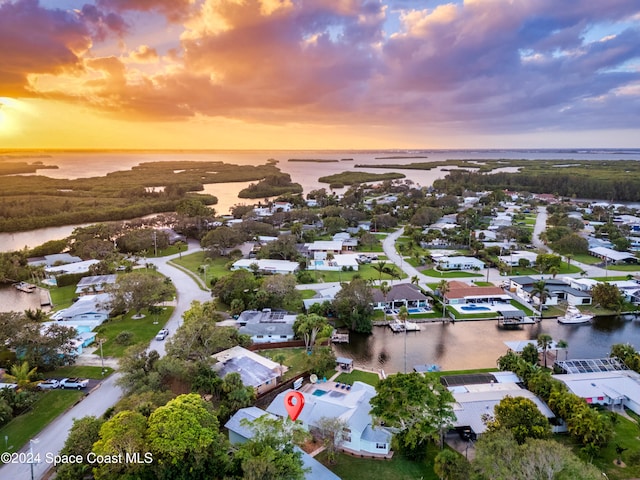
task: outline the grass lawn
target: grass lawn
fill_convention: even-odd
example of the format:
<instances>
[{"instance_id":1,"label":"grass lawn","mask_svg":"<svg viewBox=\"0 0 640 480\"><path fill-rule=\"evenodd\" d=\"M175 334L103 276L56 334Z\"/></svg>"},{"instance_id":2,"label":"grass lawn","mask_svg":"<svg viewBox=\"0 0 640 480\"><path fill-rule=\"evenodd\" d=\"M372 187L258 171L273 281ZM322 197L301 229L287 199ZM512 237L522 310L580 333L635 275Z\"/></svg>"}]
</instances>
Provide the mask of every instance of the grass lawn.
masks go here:
<instances>
[{"instance_id":1,"label":"grass lawn","mask_svg":"<svg viewBox=\"0 0 640 480\"><path fill-rule=\"evenodd\" d=\"M511 305L519 309L524 311L527 316L533 316L534 312L532 310L525 306L521 303L511 298L510 303Z\"/></svg>"},{"instance_id":2,"label":"grass lawn","mask_svg":"<svg viewBox=\"0 0 640 480\"><path fill-rule=\"evenodd\" d=\"M206 265L206 284L209 285L212 278L218 278L227 275L231 272L226 269L226 265L230 262L230 258L222 257L214 259L205 257L205 252L200 251L188 255L184 255L180 258L172 260L172 262L185 268L201 279L203 279L203 274L200 268L201 266Z\"/></svg>"},{"instance_id":3,"label":"grass lawn","mask_svg":"<svg viewBox=\"0 0 640 480\"><path fill-rule=\"evenodd\" d=\"M627 276L623 276L617 276L597 277L590 277L594 280L600 282L619 281L623 280L627 280Z\"/></svg>"},{"instance_id":4,"label":"grass lawn","mask_svg":"<svg viewBox=\"0 0 640 480\"><path fill-rule=\"evenodd\" d=\"M447 312L451 312L456 320L479 319L484 319L495 318L498 314L495 312L479 312L471 314L461 314L451 306L446 307Z\"/></svg>"},{"instance_id":5,"label":"grass lawn","mask_svg":"<svg viewBox=\"0 0 640 480\"><path fill-rule=\"evenodd\" d=\"M46 377L58 377L62 378L67 377L71 378L78 377L92 379L102 379L102 368L98 366L89 366L80 365L76 366L67 366L58 368L51 372L47 372ZM105 378L113 373L113 369L109 367L105 367Z\"/></svg>"},{"instance_id":6,"label":"grass lawn","mask_svg":"<svg viewBox=\"0 0 640 480\"><path fill-rule=\"evenodd\" d=\"M6 450L4 440L0 450L5 451L13 452L17 451L55 418L77 402L86 393L76 390L53 390L42 394L41 398L35 402L30 411L19 416L10 421L7 425L0 429L0 438L8 437L8 446L11 447Z\"/></svg>"},{"instance_id":7,"label":"grass lawn","mask_svg":"<svg viewBox=\"0 0 640 480\"><path fill-rule=\"evenodd\" d=\"M489 368L477 369L463 370L445 371L431 372L427 374L439 378L443 376L461 375L468 374L483 373L494 372L498 370L496 366L496 368Z\"/></svg>"},{"instance_id":8,"label":"grass lawn","mask_svg":"<svg viewBox=\"0 0 640 480\"><path fill-rule=\"evenodd\" d=\"M625 418L618 415L619 420L614 427L614 435L612 439L608 444L592 462L597 468L606 473L607 477L612 480L620 480L640 477L640 464L633 465L631 461L628 461L629 456L640 449L640 441L638 438L640 431L638 425ZM572 448L576 454L580 456L580 445L575 444L572 438L567 435L557 435L553 437L558 441ZM622 455L622 460L626 465L626 467L616 465L615 461L617 457L616 449L616 445L627 449ZM590 460L582 457L585 461Z\"/></svg>"},{"instance_id":9,"label":"grass lawn","mask_svg":"<svg viewBox=\"0 0 640 480\"><path fill-rule=\"evenodd\" d=\"M439 278L453 278L476 277L482 277L482 274L473 273L462 271L448 271L444 272L442 271L438 271L434 269L422 270L421 273L427 276Z\"/></svg>"},{"instance_id":10,"label":"grass lawn","mask_svg":"<svg viewBox=\"0 0 640 480\"><path fill-rule=\"evenodd\" d=\"M314 290L309 289L307 290L299 290L299 291L301 295L302 299L309 299L313 297L317 292Z\"/></svg>"},{"instance_id":11,"label":"grass lawn","mask_svg":"<svg viewBox=\"0 0 640 480\"><path fill-rule=\"evenodd\" d=\"M582 263L590 265L594 265L602 262L602 260L598 258L588 254L573 254L572 261L576 261Z\"/></svg>"},{"instance_id":12,"label":"grass lawn","mask_svg":"<svg viewBox=\"0 0 640 480\"><path fill-rule=\"evenodd\" d=\"M120 316L109 320L101 325L97 330L99 337L103 337L107 339L103 345L103 356L121 357L126 349L131 345L142 343L149 343L167 321L173 311L174 307L165 307L157 318L153 315L146 313L144 318L138 319L131 319L135 312L129 312L124 316ZM128 331L132 333L133 337L129 345L122 345L115 342L116 335L124 331Z\"/></svg>"},{"instance_id":13,"label":"grass lawn","mask_svg":"<svg viewBox=\"0 0 640 480\"><path fill-rule=\"evenodd\" d=\"M349 271L345 272L339 271L317 271L317 275L318 281L331 282L349 281L356 275L357 275L366 280L371 279L376 280L380 280L380 274L373 268L372 264L359 265L359 271ZM381 279L390 282L394 279L384 272ZM407 278L406 274L396 267L396 272L402 275L400 278ZM312 270L309 271L315 280L316 277L316 271Z\"/></svg>"},{"instance_id":14,"label":"grass lawn","mask_svg":"<svg viewBox=\"0 0 640 480\"><path fill-rule=\"evenodd\" d=\"M378 375L374 373L368 372L363 371L355 369L350 373L341 373L336 379L337 382L346 383L352 385L356 381L360 381L366 383L375 387L379 383L380 379Z\"/></svg>"},{"instance_id":15,"label":"grass lawn","mask_svg":"<svg viewBox=\"0 0 640 480\"><path fill-rule=\"evenodd\" d=\"M640 265L636 264L635 265L631 264L629 265L611 265L607 267L607 270L622 271L626 271L635 272L640 271Z\"/></svg>"},{"instance_id":16,"label":"grass lawn","mask_svg":"<svg viewBox=\"0 0 640 480\"><path fill-rule=\"evenodd\" d=\"M412 480L416 479L429 480L436 480L439 478L434 474L432 463L436 453L434 446L434 451L428 453L428 457L426 461L418 462L409 460L396 451L391 460L376 460L353 457L345 454L337 454L336 465L327 465L325 452L318 455L316 459L320 461L337 475L342 478L351 480L366 479L374 479Z\"/></svg>"},{"instance_id":17,"label":"grass lawn","mask_svg":"<svg viewBox=\"0 0 640 480\"><path fill-rule=\"evenodd\" d=\"M285 348L265 350L256 352L265 357L275 361L276 356L282 354L284 357L282 364L290 368L284 375L282 379L286 380L292 378L301 373L306 369L308 355L307 354L304 347L297 347L295 348Z\"/></svg>"},{"instance_id":18,"label":"grass lawn","mask_svg":"<svg viewBox=\"0 0 640 480\"><path fill-rule=\"evenodd\" d=\"M76 284L62 287L54 287L50 289L51 300L53 304L54 309L58 310L69 307L73 303L73 299L77 297L75 292L76 288Z\"/></svg>"},{"instance_id":19,"label":"grass lawn","mask_svg":"<svg viewBox=\"0 0 640 480\"><path fill-rule=\"evenodd\" d=\"M508 274L513 275L540 275L540 271L533 268L527 268L513 267ZM569 265L565 262L562 262L557 275L572 273L578 273L582 271L582 269L574 265ZM549 274L543 271L543 275L549 275Z\"/></svg>"}]
</instances>

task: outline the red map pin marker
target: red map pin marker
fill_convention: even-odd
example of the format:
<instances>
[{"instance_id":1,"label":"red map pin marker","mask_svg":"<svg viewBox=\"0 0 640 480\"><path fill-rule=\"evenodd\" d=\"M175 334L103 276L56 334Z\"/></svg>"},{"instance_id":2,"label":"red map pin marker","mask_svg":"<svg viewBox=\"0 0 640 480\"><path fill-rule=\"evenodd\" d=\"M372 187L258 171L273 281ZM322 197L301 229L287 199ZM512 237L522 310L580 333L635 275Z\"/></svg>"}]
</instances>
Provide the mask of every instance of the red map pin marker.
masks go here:
<instances>
[{"instance_id":1,"label":"red map pin marker","mask_svg":"<svg viewBox=\"0 0 640 480\"><path fill-rule=\"evenodd\" d=\"M302 410L304 406L304 397L301 392L294 391L290 391L285 395L284 399L285 407L288 413L291 420L295 421L298 417Z\"/></svg>"}]
</instances>

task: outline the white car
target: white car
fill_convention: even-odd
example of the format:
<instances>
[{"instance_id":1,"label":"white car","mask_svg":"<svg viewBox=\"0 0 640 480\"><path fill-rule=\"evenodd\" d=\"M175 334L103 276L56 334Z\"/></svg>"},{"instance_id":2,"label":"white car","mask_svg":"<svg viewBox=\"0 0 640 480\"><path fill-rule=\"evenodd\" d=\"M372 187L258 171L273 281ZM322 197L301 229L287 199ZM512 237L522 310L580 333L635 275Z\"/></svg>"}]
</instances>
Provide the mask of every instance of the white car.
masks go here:
<instances>
[{"instance_id":1,"label":"white car","mask_svg":"<svg viewBox=\"0 0 640 480\"><path fill-rule=\"evenodd\" d=\"M45 390L56 389L60 388L60 383L58 380L52 379L48 379L38 384L38 388Z\"/></svg>"},{"instance_id":2,"label":"white car","mask_svg":"<svg viewBox=\"0 0 640 480\"><path fill-rule=\"evenodd\" d=\"M158 333L155 338L157 341L161 341L165 339L169 334L169 330L164 328L158 332Z\"/></svg>"}]
</instances>

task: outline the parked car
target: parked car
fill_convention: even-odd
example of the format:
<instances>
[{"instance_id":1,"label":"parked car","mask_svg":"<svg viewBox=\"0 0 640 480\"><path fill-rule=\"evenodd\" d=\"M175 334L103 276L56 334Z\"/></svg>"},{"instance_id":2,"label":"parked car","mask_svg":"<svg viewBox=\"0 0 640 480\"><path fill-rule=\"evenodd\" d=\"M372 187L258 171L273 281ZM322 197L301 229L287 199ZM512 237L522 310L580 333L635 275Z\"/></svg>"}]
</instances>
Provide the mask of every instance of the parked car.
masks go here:
<instances>
[{"instance_id":1,"label":"parked car","mask_svg":"<svg viewBox=\"0 0 640 480\"><path fill-rule=\"evenodd\" d=\"M165 339L169 334L169 330L164 328L158 332L158 333L155 338L157 341L161 341Z\"/></svg>"},{"instance_id":2,"label":"parked car","mask_svg":"<svg viewBox=\"0 0 640 480\"><path fill-rule=\"evenodd\" d=\"M48 379L38 384L38 388L44 390L57 389L61 387L60 383L58 380L52 379Z\"/></svg>"},{"instance_id":3,"label":"parked car","mask_svg":"<svg viewBox=\"0 0 640 480\"><path fill-rule=\"evenodd\" d=\"M59 381L61 388L68 389L74 389L74 388L79 390L87 387L89 382L87 379L73 378L65 378Z\"/></svg>"}]
</instances>

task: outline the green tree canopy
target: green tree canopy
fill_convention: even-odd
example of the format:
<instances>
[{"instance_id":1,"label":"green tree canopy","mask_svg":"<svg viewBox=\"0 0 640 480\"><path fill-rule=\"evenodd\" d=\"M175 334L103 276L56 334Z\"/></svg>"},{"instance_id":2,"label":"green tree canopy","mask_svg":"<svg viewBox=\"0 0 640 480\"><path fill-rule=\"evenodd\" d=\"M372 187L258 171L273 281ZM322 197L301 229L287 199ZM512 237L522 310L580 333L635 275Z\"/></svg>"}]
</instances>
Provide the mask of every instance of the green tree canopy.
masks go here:
<instances>
[{"instance_id":1,"label":"green tree canopy","mask_svg":"<svg viewBox=\"0 0 640 480\"><path fill-rule=\"evenodd\" d=\"M516 441L520 444L524 443L527 438L548 438L551 433L551 429L548 420L540 411L537 406L532 400L522 397L511 397L507 396L501 400L499 404L494 407L494 417L487 420L488 431L494 431L500 429L506 429L511 431Z\"/></svg>"},{"instance_id":2,"label":"green tree canopy","mask_svg":"<svg viewBox=\"0 0 640 480\"><path fill-rule=\"evenodd\" d=\"M433 376L426 376L416 373L390 375L376 386L377 394L371 401L372 408L371 413L377 420L384 421L386 426L398 429L398 438L401 445L410 450L424 447L427 441L439 439L443 430L451 425L455 417L453 410L453 395Z\"/></svg>"},{"instance_id":3,"label":"green tree canopy","mask_svg":"<svg viewBox=\"0 0 640 480\"><path fill-rule=\"evenodd\" d=\"M333 308L339 319L345 323L351 330L363 333L370 333L372 329L372 325L371 321L373 314L373 310L372 306L373 298L371 291L366 281L360 278L354 278L350 283L342 285L342 289L337 294L332 302Z\"/></svg>"}]
</instances>

